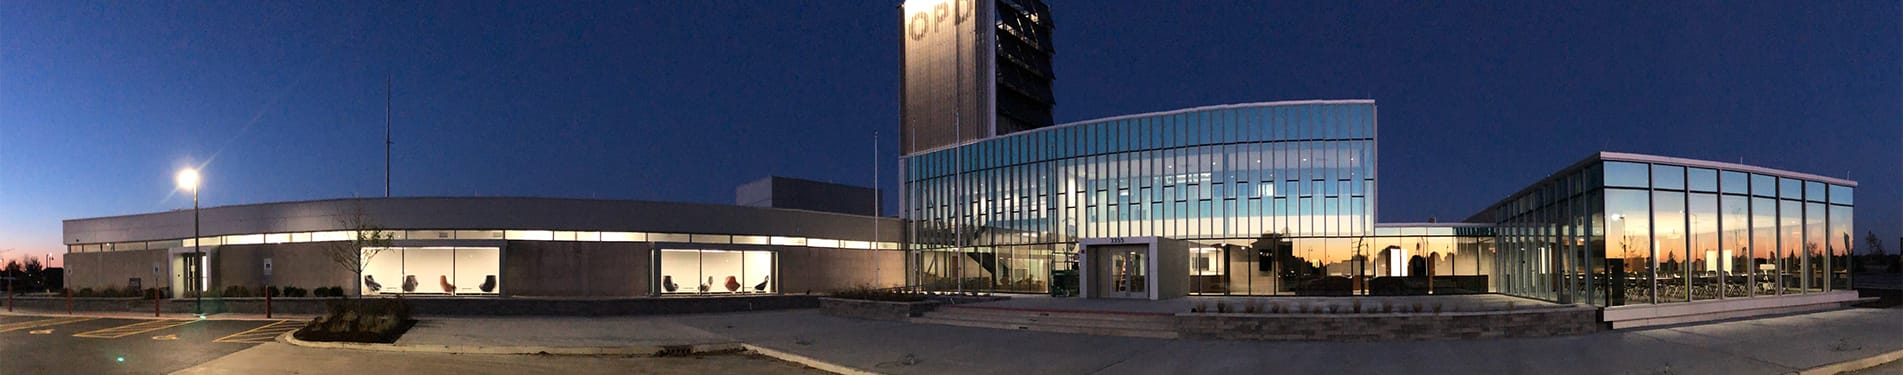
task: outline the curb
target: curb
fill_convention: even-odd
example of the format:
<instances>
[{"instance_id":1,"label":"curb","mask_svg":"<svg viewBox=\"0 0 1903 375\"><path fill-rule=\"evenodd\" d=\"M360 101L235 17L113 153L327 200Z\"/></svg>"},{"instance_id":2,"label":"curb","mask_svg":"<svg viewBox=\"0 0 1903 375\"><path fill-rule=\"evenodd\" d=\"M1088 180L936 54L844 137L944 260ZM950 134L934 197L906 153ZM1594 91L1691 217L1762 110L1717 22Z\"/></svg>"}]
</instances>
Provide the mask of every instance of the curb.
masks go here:
<instances>
[{"instance_id":1,"label":"curb","mask_svg":"<svg viewBox=\"0 0 1903 375\"><path fill-rule=\"evenodd\" d=\"M1898 360L1903 359L1903 348L1885 353L1863 358L1844 361L1794 372L1800 375L1831 375L1844 372L1855 371L1874 367Z\"/></svg>"},{"instance_id":2,"label":"curb","mask_svg":"<svg viewBox=\"0 0 1903 375\"><path fill-rule=\"evenodd\" d=\"M702 353L727 352L745 350L744 345L736 342L671 345L600 346L592 347L448 345L406 345L375 343L333 342L316 342L301 340L294 337L294 330L278 336L276 341L296 346L314 348L363 350L393 352L464 354L543 355L584 356L607 355L668 356Z\"/></svg>"},{"instance_id":3,"label":"curb","mask_svg":"<svg viewBox=\"0 0 1903 375\"><path fill-rule=\"evenodd\" d=\"M797 363L832 373L846 375L876 375L877 373L822 361L808 357L777 350L750 344L741 344L744 348L766 356L789 362Z\"/></svg>"}]
</instances>

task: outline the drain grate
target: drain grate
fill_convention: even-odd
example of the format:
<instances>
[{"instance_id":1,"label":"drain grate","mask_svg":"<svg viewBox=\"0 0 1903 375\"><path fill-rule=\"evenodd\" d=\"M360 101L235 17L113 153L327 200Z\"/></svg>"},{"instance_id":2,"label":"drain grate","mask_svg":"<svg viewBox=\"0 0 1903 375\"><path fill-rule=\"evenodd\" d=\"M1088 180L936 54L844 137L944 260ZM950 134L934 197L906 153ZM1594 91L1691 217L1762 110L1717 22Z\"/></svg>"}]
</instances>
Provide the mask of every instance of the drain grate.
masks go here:
<instances>
[{"instance_id":1,"label":"drain grate","mask_svg":"<svg viewBox=\"0 0 1903 375\"><path fill-rule=\"evenodd\" d=\"M686 356L693 353L693 349L691 345L663 345L660 350L655 352L654 356L658 357L681 356Z\"/></svg>"}]
</instances>

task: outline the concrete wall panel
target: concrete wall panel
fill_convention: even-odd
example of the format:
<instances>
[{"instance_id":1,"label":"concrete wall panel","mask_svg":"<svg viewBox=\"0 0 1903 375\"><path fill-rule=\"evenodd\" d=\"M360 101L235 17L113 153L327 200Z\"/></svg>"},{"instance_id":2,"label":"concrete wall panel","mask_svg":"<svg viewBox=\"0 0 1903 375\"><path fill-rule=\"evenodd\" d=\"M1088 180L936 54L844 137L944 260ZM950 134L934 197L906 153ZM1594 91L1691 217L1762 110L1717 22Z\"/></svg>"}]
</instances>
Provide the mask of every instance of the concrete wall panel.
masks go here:
<instances>
[{"instance_id":1,"label":"concrete wall panel","mask_svg":"<svg viewBox=\"0 0 1903 375\"><path fill-rule=\"evenodd\" d=\"M512 296L563 296L628 297L645 296L649 293L648 278L651 269L648 243L634 243L531 241L510 241L504 252L503 269L503 291Z\"/></svg>"},{"instance_id":2,"label":"concrete wall panel","mask_svg":"<svg viewBox=\"0 0 1903 375\"><path fill-rule=\"evenodd\" d=\"M290 244L229 245L217 247L212 253L213 272L211 276L212 290L221 291L226 287L236 285L255 290L271 285L309 289L334 286L343 287L348 293L356 288L355 273L338 264L327 255L328 247L339 243L296 243ZM263 262L266 258L272 259L273 269L271 276L264 275Z\"/></svg>"},{"instance_id":3,"label":"concrete wall panel","mask_svg":"<svg viewBox=\"0 0 1903 375\"><path fill-rule=\"evenodd\" d=\"M170 267L164 263L166 259L166 250L145 250L143 251L126 251L64 254L62 263L67 271L65 275L67 287L76 291L83 288L90 288L100 290L111 288L118 289L126 286L130 278L140 278L143 289L170 285L165 273ZM160 268L157 272L153 270L155 263Z\"/></svg>"},{"instance_id":4,"label":"concrete wall panel","mask_svg":"<svg viewBox=\"0 0 1903 375\"><path fill-rule=\"evenodd\" d=\"M799 294L808 292L821 293L839 289L862 286L890 287L903 285L905 281L904 253L897 251L879 251L785 247L779 249L780 271L786 275L780 279L780 288L786 294Z\"/></svg>"}]
</instances>

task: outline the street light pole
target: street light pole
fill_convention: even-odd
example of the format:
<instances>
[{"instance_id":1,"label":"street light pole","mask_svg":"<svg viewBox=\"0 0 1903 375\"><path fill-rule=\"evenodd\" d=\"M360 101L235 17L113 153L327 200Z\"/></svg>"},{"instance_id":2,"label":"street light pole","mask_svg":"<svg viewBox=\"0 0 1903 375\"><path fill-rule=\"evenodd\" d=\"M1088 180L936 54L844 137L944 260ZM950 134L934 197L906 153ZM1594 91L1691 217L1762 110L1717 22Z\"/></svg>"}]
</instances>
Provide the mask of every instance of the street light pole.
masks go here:
<instances>
[{"instance_id":1,"label":"street light pole","mask_svg":"<svg viewBox=\"0 0 1903 375\"><path fill-rule=\"evenodd\" d=\"M194 291L194 314L202 314L203 275L204 261L199 222L199 193L200 177L199 172L190 167L179 172L176 181L179 188L190 189L193 193L193 259L189 262L192 280L186 280L186 290ZM159 297L155 296L155 301Z\"/></svg>"},{"instance_id":2,"label":"street light pole","mask_svg":"<svg viewBox=\"0 0 1903 375\"><path fill-rule=\"evenodd\" d=\"M203 276L204 258L202 251L202 240L200 236L199 199L199 189L194 186L193 191L194 253L193 280L189 281L197 292L194 296L194 314L202 314L202 296L204 292Z\"/></svg>"}]
</instances>

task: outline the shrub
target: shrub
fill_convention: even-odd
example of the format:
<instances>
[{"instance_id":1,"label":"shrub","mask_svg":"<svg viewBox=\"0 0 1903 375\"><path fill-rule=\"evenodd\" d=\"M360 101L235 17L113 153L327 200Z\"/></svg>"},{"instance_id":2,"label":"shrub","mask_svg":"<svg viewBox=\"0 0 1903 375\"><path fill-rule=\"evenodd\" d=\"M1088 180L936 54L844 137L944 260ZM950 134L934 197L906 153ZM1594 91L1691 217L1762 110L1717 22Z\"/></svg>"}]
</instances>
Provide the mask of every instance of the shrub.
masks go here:
<instances>
[{"instance_id":1,"label":"shrub","mask_svg":"<svg viewBox=\"0 0 1903 375\"><path fill-rule=\"evenodd\" d=\"M222 296L227 297L239 298L252 296L249 289L242 286L232 285L227 287L222 291Z\"/></svg>"},{"instance_id":2,"label":"shrub","mask_svg":"<svg viewBox=\"0 0 1903 375\"><path fill-rule=\"evenodd\" d=\"M910 293L903 293L887 289L874 288L867 286L860 286L851 288L836 290L831 293L832 298L852 299L876 301L907 302L916 302L926 300L926 296Z\"/></svg>"},{"instance_id":3,"label":"shrub","mask_svg":"<svg viewBox=\"0 0 1903 375\"><path fill-rule=\"evenodd\" d=\"M1244 312L1247 313L1253 314L1262 312L1262 304L1258 301L1249 301L1244 306Z\"/></svg>"},{"instance_id":4,"label":"shrub","mask_svg":"<svg viewBox=\"0 0 1903 375\"><path fill-rule=\"evenodd\" d=\"M332 297L346 297L344 290L341 286L332 286L327 288L328 291L327 294Z\"/></svg>"},{"instance_id":5,"label":"shrub","mask_svg":"<svg viewBox=\"0 0 1903 375\"><path fill-rule=\"evenodd\" d=\"M308 291L304 289L300 288L287 286L283 288L283 293L285 297L297 298L302 297L307 297Z\"/></svg>"},{"instance_id":6,"label":"shrub","mask_svg":"<svg viewBox=\"0 0 1903 375\"><path fill-rule=\"evenodd\" d=\"M309 324L295 333L296 337L305 340L392 343L413 324L411 307L403 299L395 298L328 300L326 314L315 319ZM330 294L329 288L316 288L326 295Z\"/></svg>"},{"instance_id":7,"label":"shrub","mask_svg":"<svg viewBox=\"0 0 1903 375\"><path fill-rule=\"evenodd\" d=\"M146 291L150 289L142 289L128 286L118 292L118 296L125 297L143 297L150 298L151 294Z\"/></svg>"},{"instance_id":8,"label":"shrub","mask_svg":"<svg viewBox=\"0 0 1903 375\"><path fill-rule=\"evenodd\" d=\"M88 287L86 288L82 288L73 295L76 297L96 297L96 292L92 288Z\"/></svg>"},{"instance_id":9,"label":"shrub","mask_svg":"<svg viewBox=\"0 0 1903 375\"><path fill-rule=\"evenodd\" d=\"M268 286L266 290L267 295L271 297L279 297L283 296L282 292L278 286Z\"/></svg>"},{"instance_id":10,"label":"shrub","mask_svg":"<svg viewBox=\"0 0 1903 375\"><path fill-rule=\"evenodd\" d=\"M311 290L312 296L317 297L329 297L329 289L324 287L318 287Z\"/></svg>"}]
</instances>

